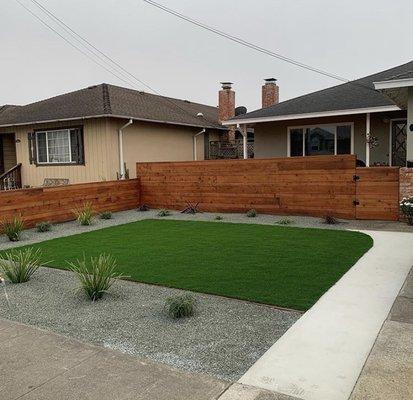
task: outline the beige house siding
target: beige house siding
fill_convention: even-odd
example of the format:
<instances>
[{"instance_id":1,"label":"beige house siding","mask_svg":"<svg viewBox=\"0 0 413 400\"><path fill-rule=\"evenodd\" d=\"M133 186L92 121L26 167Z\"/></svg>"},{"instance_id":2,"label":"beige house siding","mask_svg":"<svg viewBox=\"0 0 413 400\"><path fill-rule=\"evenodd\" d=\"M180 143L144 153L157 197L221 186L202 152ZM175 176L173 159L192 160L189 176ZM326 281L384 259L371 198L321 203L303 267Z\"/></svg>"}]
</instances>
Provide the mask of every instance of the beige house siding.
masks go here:
<instances>
[{"instance_id":1,"label":"beige house siding","mask_svg":"<svg viewBox=\"0 0 413 400\"><path fill-rule=\"evenodd\" d=\"M119 171L119 153L118 130L128 120L109 118L101 118L43 124L22 126L10 128L0 128L0 134L13 132L17 141L16 146L16 158L10 160L13 164L22 163L22 179L23 185L32 186L41 186L46 178L64 178L69 179L70 183L79 183L109 180L115 180ZM143 161L188 161L193 159L193 135L199 132L200 128L189 127L165 124L134 121L134 123L124 130L124 158L131 178L136 177L136 162ZM75 126L83 125L84 141L85 165L38 166L30 163L29 154L28 133L34 130L59 128ZM197 156L199 160L204 159L204 134L197 137Z\"/></svg>"},{"instance_id":2,"label":"beige house siding","mask_svg":"<svg viewBox=\"0 0 413 400\"><path fill-rule=\"evenodd\" d=\"M354 123L354 154L356 154L358 159L365 161L366 149L365 144L366 122L366 114L360 114L358 115L352 115L336 117L294 120L277 122L261 123L255 125L255 137L254 150L256 158L283 157L287 156L287 135L288 127L323 124L350 123ZM377 137L379 145L371 150L370 155L370 160L371 164L378 162L388 163L390 150L390 119L397 118L406 118L405 112L395 112L393 113L383 113L371 114L371 131L372 135Z\"/></svg>"}]
</instances>

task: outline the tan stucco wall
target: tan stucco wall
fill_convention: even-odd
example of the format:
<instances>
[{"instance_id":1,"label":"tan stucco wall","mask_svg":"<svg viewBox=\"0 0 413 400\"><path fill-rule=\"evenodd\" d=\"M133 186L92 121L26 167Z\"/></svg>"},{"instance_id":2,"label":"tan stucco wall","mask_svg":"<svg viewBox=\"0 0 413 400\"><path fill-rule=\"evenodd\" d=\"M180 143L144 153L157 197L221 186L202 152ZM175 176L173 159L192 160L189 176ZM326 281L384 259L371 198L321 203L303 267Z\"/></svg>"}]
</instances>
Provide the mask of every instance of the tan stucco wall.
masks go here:
<instances>
[{"instance_id":1,"label":"tan stucco wall","mask_svg":"<svg viewBox=\"0 0 413 400\"><path fill-rule=\"evenodd\" d=\"M296 126L326 124L332 124L348 122L354 123L354 154L356 154L358 159L365 161L366 149L365 144L366 118L365 114L335 117L311 119L294 120L278 122L264 123L255 125L255 140L254 149L256 158L283 157L287 156L287 128ZM370 151L370 155L371 165L376 162L389 162L389 143L390 119L405 117L405 113L401 112L395 112L391 113L383 113L371 114L371 134L378 137L379 145Z\"/></svg>"},{"instance_id":2,"label":"tan stucco wall","mask_svg":"<svg viewBox=\"0 0 413 400\"><path fill-rule=\"evenodd\" d=\"M119 170L119 158L118 129L128 121L126 120L102 118L76 121L7 128L0 128L0 133L15 133L16 140L21 141L16 144L17 162L22 163L22 177L23 185L34 186L39 186L43 184L45 178L67 178L72 183L77 183L117 179L117 174ZM136 177L136 162L142 161L188 161L193 159L193 134L199 132L200 128L134 121L132 125L124 130L124 158L131 177ZM83 125L84 139L85 165L41 166L30 164L29 159L28 133L36 129L69 127ZM204 159L204 134L197 137L197 156L199 160Z\"/></svg>"},{"instance_id":3,"label":"tan stucco wall","mask_svg":"<svg viewBox=\"0 0 413 400\"><path fill-rule=\"evenodd\" d=\"M193 159L193 135L199 132L202 129L190 127L134 121L132 125L128 126L123 132L124 160L129 171L130 178L136 178L136 162L142 162L169 161L189 161ZM204 160L204 134L197 136L197 160ZM117 135L118 129L127 122L123 120L110 120L108 129Z\"/></svg>"}]
</instances>

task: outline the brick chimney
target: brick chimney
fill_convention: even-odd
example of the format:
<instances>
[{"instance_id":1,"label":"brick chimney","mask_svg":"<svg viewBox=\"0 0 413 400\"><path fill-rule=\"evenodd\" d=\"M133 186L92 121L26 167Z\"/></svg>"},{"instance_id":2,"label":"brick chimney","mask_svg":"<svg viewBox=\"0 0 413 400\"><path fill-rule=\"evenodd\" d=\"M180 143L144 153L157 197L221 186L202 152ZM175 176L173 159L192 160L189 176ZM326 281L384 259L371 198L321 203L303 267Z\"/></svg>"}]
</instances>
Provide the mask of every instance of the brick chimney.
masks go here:
<instances>
[{"instance_id":1,"label":"brick chimney","mask_svg":"<svg viewBox=\"0 0 413 400\"><path fill-rule=\"evenodd\" d=\"M262 87L262 108L270 107L271 106L279 103L279 87L276 83L277 80L273 78L267 78L269 79L265 79L265 83Z\"/></svg>"},{"instance_id":2,"label":"brick chimney","mask_svg":"<svg viewBox=\"0 0 413 400\"><path fill-rule=\"evenodd\" d=\"M219 111L219 120L224 121L229 119L235 116L235 93L232 89L232 82L221 82L222 88L219 92L219 101L218 105Z\"/></svg>"}]
</instances>

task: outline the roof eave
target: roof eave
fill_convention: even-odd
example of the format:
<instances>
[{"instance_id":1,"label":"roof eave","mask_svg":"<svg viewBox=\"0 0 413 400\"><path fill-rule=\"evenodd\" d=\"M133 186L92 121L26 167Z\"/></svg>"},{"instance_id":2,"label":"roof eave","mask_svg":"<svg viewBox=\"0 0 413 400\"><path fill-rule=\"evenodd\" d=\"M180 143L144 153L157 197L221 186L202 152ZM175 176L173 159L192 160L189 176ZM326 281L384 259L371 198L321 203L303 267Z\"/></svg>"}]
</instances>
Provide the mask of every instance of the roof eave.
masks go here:
<instances>
[{"instance_id":1,"label":"roof eave","mask_svg":"<svg viewBox=\"0 0 413 400\"><path fill-rule=\"evenodd\" d=\"M313 118L327 117L347 115L382 112L397 111L402 110L396 105L391 105L387 106L371 107L366 108L350 109L328 111L314 112L310 113L290 114L277 116L273 116L252 118L244 118L228 120L222 122L223 125L228 126L240 124L248 124L280 121Z\"/></svg>"},{"instance_id":2,"label":"roof eave","mask_svg":"<svg viewBox=\"0 0 413 400\"><path fill-rule=\"evenodd\" d=\"M216 126L209 124L189 124L170 121L159 120L142 118L138 118L125 115L103 114L98 114L100 115L83 116L67 118L52 119L46 120L31 121L27 121L20 123L0 124L0 128L5 127L32 125L44 124L47 123L62 122L91 119L100 118L108 118L131 119L137 121L157 123L172 125L184 126L202 128L215 129L224 130L228 129L224 126Z\"/></svg>"},{"instance_id":3,"label":"roof eave","mask_svg":"<svg viewBox=\"0 0 413 400\"><path fill-rule=\"evenodd\" d=\"M400 88L413 86L413 78L404 78L402 79L396 79L383 81L373 82L374 85L376 90L392 89L396 88Z\"/></svg>"}]
</instances>

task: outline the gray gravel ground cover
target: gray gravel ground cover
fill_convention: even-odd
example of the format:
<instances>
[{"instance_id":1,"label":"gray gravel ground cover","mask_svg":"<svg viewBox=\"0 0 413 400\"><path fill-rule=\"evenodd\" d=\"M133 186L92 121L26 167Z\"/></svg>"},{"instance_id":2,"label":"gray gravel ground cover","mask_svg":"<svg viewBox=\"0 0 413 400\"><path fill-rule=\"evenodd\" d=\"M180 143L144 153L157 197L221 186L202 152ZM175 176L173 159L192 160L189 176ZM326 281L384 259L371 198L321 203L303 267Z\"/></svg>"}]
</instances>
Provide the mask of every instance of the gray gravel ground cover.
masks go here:
<instances>
[{"instance_id":1,"label":"gray gravel ground cover","mask_svg":"<svg viewBox=\"0 0 413 400\"><path fill-rule=\"evenodd\" d=\"M113 219L109 220L103 220L96 218L91 226L81 226L75 221L70 222L55 224L50 232L39 233L34 229L25 230L22 235L22 240L19 242L10 242L4 235L0 235L0 250L43 241L58 237L67 236L116 225L128 223L150 218L186 220L215 221L215 218L218 214L224 218L220 221L216 221L216 223L243 223L273 225L277 224L282 219L287 218L293 222L287 226L300 227L307 227L327 229L379 230L394 231L413 232L413 227L401 222L377 221L361 221L339 220L340 223L336 225L328 225L324 223L321 218L301 216L287 216L289 217L261 214L254 218L248 218L245 214L233 213L209 213L185 214L175 211L171 211L171 215L167 217L157 217L157 210L152 210L145 212L139 212L135 210L113 213Z\"/></svg>"},{"instance_id":2,"label":"gray gravel ground cover","mask_svg":"<svg viewBox=\"0 0 413 400\"><path fill-rule=\"evenodd\" d=\"M194 317L181 320L171 320L163 310L165 298L184 291L125 281L117 281L105 298L94 303L90 302L82 292L77 291L78 283L71 272L45 268L40 268L28 283L6 285L10 307L0 287L0 316L9 319L51 330L57 333L131 354L146 357L187 371L206 373L223 379L235 381L302 315L298 312L281 310L275 308L242 301L201 294L194 294L198 304L198 311Z\"/></svg>"}]
</instances>

